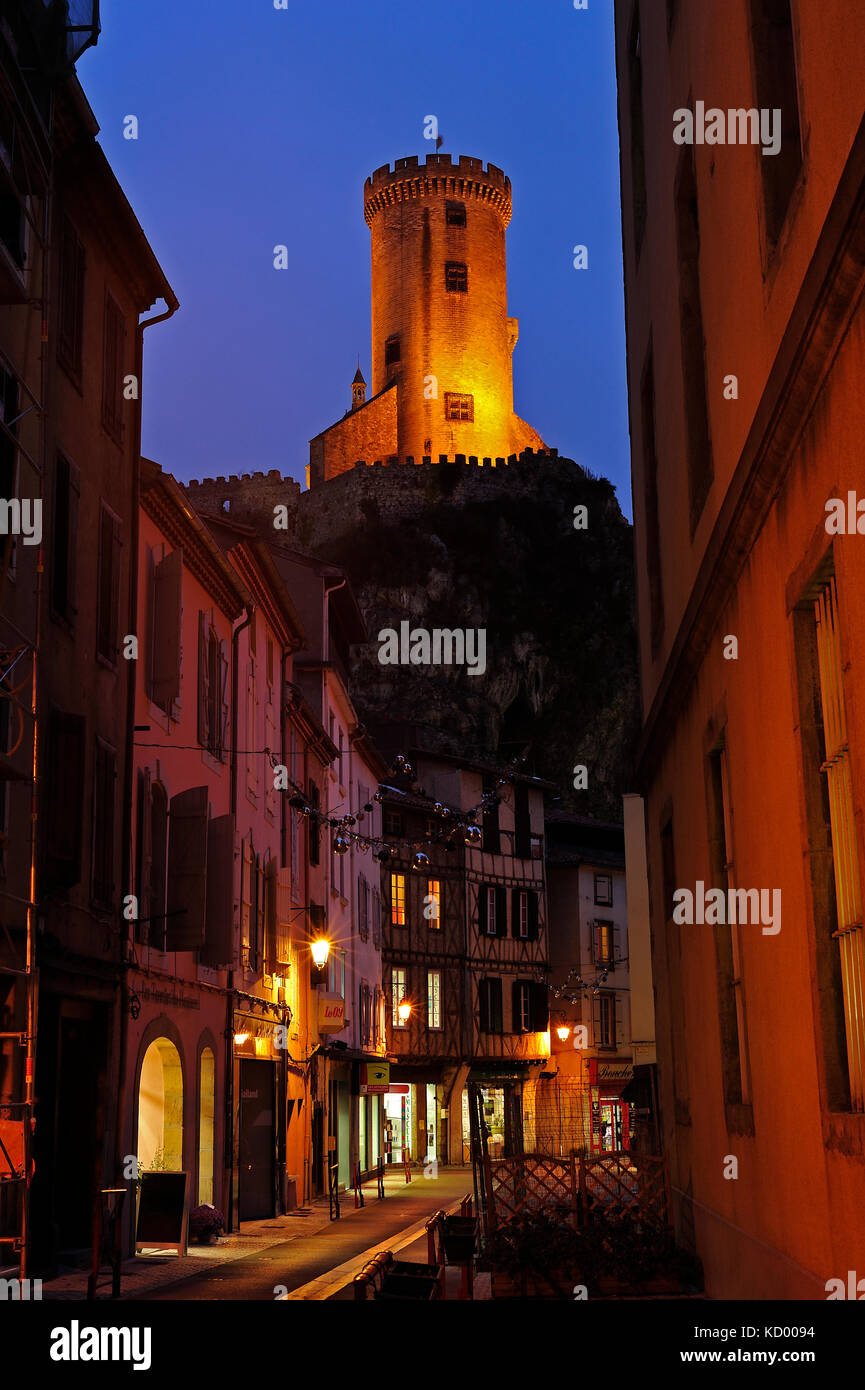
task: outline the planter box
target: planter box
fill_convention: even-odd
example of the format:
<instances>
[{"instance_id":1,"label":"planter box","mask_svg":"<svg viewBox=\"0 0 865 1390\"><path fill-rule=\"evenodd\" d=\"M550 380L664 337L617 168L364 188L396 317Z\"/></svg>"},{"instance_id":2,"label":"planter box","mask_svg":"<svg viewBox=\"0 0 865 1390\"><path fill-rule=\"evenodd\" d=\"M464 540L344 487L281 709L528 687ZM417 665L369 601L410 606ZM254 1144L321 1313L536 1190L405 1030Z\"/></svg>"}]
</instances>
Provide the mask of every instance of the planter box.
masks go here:
<instances>
[{"instance_id":1,"label":"planter box","mask_svg":"<svg viewBox=\"0 0 865 1390\"><path fill-rule=\"evenodd\" d=\"M442 1225L442 1241L446 1260L449 1265L464 1265L470 1263L474 1255L476 1246L478 1223L476 1218L452 1216L444 1218Z\"/></svg>"}]
</instances>

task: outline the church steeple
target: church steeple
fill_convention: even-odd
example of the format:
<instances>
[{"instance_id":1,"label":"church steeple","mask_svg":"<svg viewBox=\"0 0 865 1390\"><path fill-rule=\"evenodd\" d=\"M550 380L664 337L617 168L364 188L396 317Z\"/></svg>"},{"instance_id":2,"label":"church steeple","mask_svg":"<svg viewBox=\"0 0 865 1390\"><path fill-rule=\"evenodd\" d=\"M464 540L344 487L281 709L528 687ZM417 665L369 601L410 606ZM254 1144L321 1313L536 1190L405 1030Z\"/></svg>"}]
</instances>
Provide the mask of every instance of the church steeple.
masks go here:
<instances>
[{"instance_id":1,"label":"church steeple","mask_svg":"<svg viewBox=\"0 0 865 1390\"><path fill-rule=\"evenodd\" d=\"M365 404L366 390L366 384L358 362L358 367L352 382L352 412Z\"/></svg>"}]
</instances>

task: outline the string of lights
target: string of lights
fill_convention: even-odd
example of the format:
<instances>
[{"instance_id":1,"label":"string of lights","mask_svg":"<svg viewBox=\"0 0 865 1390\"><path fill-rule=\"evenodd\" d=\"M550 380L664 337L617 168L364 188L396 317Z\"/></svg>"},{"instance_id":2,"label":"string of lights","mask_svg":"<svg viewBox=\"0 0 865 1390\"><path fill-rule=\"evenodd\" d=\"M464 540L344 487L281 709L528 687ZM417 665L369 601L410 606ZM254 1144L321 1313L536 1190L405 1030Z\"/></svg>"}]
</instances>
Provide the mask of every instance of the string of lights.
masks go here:
<instances>
[{"instance_id":1,"label":"string of lights","mask_svg":"<svg viewBox=\"0 0 865 1390\"><path fill-rule=\"evenodd\" d=\"M466 847L480 848L482 841L482 830L477 818L502 803L503 797L496 791L485 791L477 805L466 810L456 809L436 800L431 807L434 816L441 818L442 828L439 833L409 840L368 834L355 827L374 810L373 802L381 803L390 796L425 795L413 781L414 771L408 759L402 754L396 754L391 770L394 778L409 781L409 787L401 787L388 783L380 783L372 801L340 817L333 817L315 807L302 787L290 777L284 759L267 747L261 749L225 749L225 755L266 756L275 772L284 774L280 791L290 791L288 804L297 814L333 831L332 847L335 854L345 855L353 842L362 853L371 852L380 863L386 863L402 850L414 850L413 870L420 873L430 867L430 860L423 847L436 843L448 850L456 849L456 837L461 834ZM503 788L512 784L528 753L527 749L510 762L509 770L497 778L496 787ZM172 751L198 751L201 746L136 740L135 747ZM295 750L294 757L303 757L303 750Z\"/></svg>"},{"instance_id":2,"label":"string of lights","mask_svg":"<svg viewBox=\"0 0 865 1390\"><path fill-rule=\"evenodd\" d=\"M563 1000L575 1005L582 999L587 999L600 993L601 988L606 982L611 969L628 964L628 957L616 958L614 963L604 968L594 979L588 980L584 979L575 966L569 970L564 984L560 985L549 984L548 987L555 1000ZM573 991L574 976L578 993Z\"/></svg>"}]
</instances>

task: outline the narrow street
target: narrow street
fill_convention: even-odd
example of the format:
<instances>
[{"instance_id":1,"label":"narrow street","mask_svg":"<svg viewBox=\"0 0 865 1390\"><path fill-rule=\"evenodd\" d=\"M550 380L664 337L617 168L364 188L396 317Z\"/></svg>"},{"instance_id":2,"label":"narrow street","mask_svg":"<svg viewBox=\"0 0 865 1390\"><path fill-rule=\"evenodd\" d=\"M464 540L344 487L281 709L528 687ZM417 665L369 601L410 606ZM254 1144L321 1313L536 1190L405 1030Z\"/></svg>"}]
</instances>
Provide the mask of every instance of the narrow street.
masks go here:
<instances>
[{"instance_id":1,"label":"narrow street","mask_svg":"<svg viewBox=\"0 0 865 1390\"><path fill-rule=\"evenodd\" d=\"M191 1246L181 1266L174 1257L141 1257L123 1262L122 1300L253 1300L268 1301L303 1290L299 1297L319 1301L352 1298L351 1280L369 1256L381 1249L400 1249L402 1258L426 1261L425 1221L437 1210L453 1208L472 1188L471 1169L440 1169L438 1178L426 1178L416 1169L409 1185L404 1183L403 1170L395 1168L386 1178L386 1198L378 1200L374 1181L364 1186L365 1206L356 1210L352 1193L341 1193L341 1218L331 1223L326 1201L314 1203L305 1215L293 1214L265 1222L245 1223L240 1233L209 1247ZM44 1299L65 1301L85 1298L86 1272L78 1272L45 1283ZM237 1257L224 1257L233 1244L238 1250ZM106 1299L110 1290L107 1285L97 1295ZM189 1267L188 1275L181 1274L181 1267Z\"/></svg>"}]
</instances>

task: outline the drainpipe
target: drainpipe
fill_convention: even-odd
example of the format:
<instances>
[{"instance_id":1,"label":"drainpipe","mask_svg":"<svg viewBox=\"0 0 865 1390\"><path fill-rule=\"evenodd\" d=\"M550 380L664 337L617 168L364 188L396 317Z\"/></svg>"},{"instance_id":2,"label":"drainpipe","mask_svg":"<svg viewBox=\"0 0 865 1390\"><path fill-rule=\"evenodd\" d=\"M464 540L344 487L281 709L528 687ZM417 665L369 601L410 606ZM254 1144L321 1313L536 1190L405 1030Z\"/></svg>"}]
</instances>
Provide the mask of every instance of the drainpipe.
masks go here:
<instances>
[{"instance_id":1,"label":"drainpipe","mask_svg":"<svg viewBox=\"0 0 865 1390\"><path fill-rule=\"evenodd\" d=\"M139 322L136 329L135 350L135 371L138 389L133 432L133 471L131 493L130 567L128 633L137 632L138 608L138 566L141 444L142 420L143 337L146 328L171 318L179 307L178 300L170 290L163 298L168 306L165 311ZM126 1055L128 1032L128 974L130 925L121 912L120 945L120 1012L117 1055L118 1076L115 1139L115 1171L119 1175L123 1172L126 1093ZM125 754L122 824L122 857L121 880L126 895L132 893L132 807L134 791L134 735L137 663L128 667ZM134 1214L127 1218L134 1222Z\"/></svg>"},{"instance_id":2,"label":"drainpipe","mask_svg":"<svg viewBox=\"0 0 865 1390\"><path fill-rule=\"evenodd\" d=\"M234 1230L235 1172L235 1099L233 1042L234 1032L233 1014L234 1002L234 969L232 965L229 969L226 1002L226 1112L224 1162L227 1173L227 1230ZM237 804L238 758L238 739L239 639L240 633L251 625L255 612L254 606L250 604L245 606L245 616L232 633L232 690L230 788L230 810L236 820Z\"/></svg>"}]
</instances>

